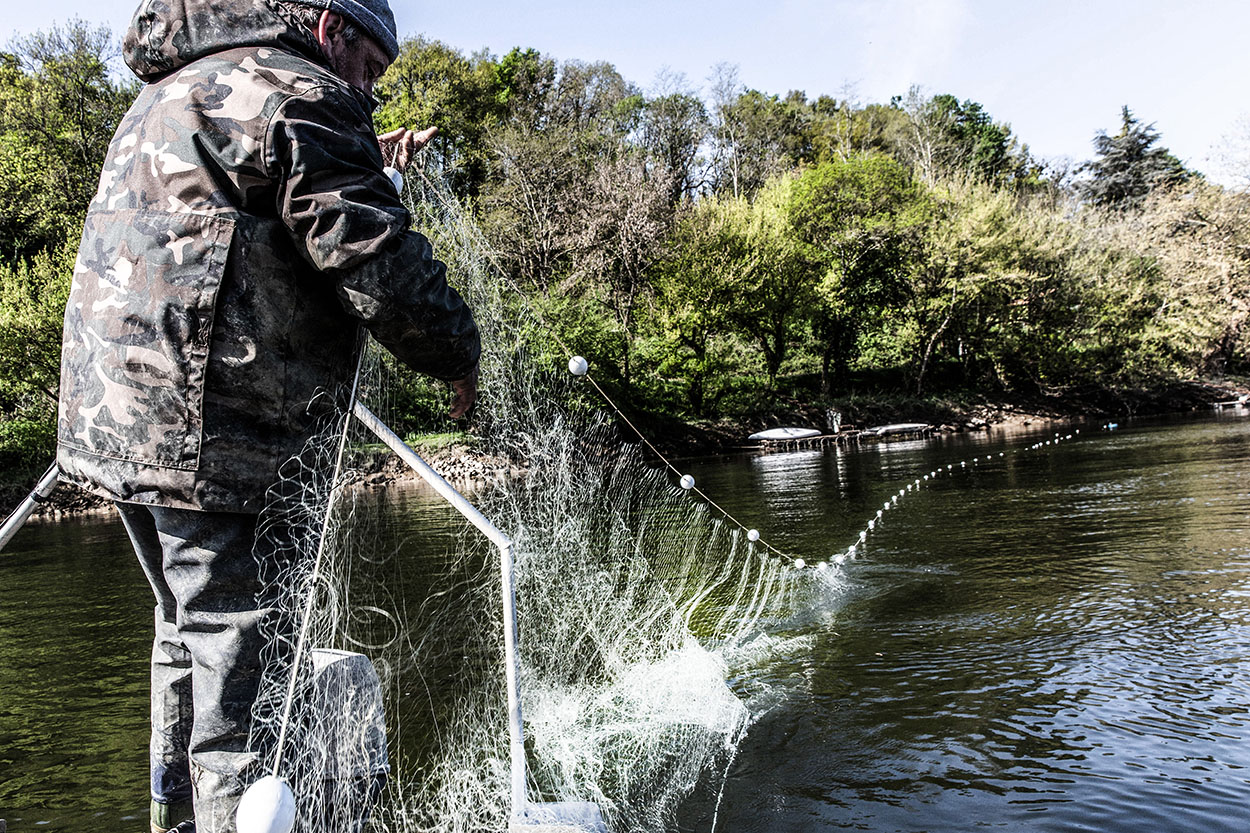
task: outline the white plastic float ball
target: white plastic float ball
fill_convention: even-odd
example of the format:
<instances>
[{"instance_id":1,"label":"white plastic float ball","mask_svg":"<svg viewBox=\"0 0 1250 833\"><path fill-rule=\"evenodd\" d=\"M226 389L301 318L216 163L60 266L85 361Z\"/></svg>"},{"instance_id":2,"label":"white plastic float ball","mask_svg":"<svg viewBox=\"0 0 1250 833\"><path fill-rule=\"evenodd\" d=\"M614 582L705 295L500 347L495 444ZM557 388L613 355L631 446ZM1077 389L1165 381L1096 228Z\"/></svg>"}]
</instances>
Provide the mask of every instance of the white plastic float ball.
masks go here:
<instances>
[{"instance_id":1,"label":"white plastic float ball","mask_svg":"<svg viewBox=\"0 0 1250 833\"><path fill-rule=\"evenodd\" d=\"M805 568L806 564L805 560L801 558L797 558L794 562L794 565L796 568L801 570Z\"/></svg>"},{"instance_id":2,"label":"white plastic float ball","mask_svg":"<svg viewBox=\"0 0 1250 833\"><path fill-rule=\"evenodd\" d=\"M574 356L569 360L568 367L571 374L577 376L584 376L588 371L588 363L586 359L580 356Z\"/></svg>"},{"instance_id":3,"label":"white plastic float ball","mask_svg":"<svg viewBox=\"0 0 1250 833\"><path fill-rule=\"evenodd\" d=\"M865 531L861 531L859 535L859 539L861 542L866 540L867 536L867 532Z\"/></svg>"},{"instance_id":4,"label":"white plastic float ball","mask_svg":"<svg viewBox=\"0 0 1250 833\"><path fill-rule=\"evenodd\" d=\"M402 194L404 187L404 177L402 173L394 167L386 166L383 170L390 180L397 194Z\"/></svg>"},{"instance_id":5,"label":"white plastic float ball","mask_svg":"<svg viewBox=\"0 0 1250 833\"><path fill-rule=\"evenodd\" d=\"M871 519L868 521L867 528L870 530L874 529L876 523L875 519Z\"/></svg>"},{"instance_id":6,"label":"white plastic float ball","mask_svg":"<svg viewBox=\"0 0 1250 833\"><path fill-rule=\"evenodd\" d=\"M683 489L689 490L694 488L695 484L695 480L693 476L686 474L681 477L680 484Z\"/></svg>"},{"instance_id":7,"label":"white plastic float ball","mask_svg":"<svg viewBox=\"0 0 1250 833\"><path fill-rule=\"evenodd\" d=\"M243 794L236 812L236 825L238 833L289 833L293 827L296 815L295 799L289 786L281 779L270 774L253 783Z\"/></svg>"},{"instance_id":8,"label":"white plastic float ball","mask_svg":"<svg viewBox=\"0 0 1250 833\"><path fill-rule=\"evenodd\" d=\"M817 570L822 572L826 570L829 566L828 562L819 562L816 566Z\"/></svg>"},{"instance_id":9,"label":"white plastic float ball","mask_svg":"<svg viewBox=\"0 0 1250 833\"><path fill-rule=\"evenodd\" d=\"M757 542L760 538L760 533L755 529L751 529L747 531L747 537L748 541L753 542Z\"/></svg>"}]
</instances>

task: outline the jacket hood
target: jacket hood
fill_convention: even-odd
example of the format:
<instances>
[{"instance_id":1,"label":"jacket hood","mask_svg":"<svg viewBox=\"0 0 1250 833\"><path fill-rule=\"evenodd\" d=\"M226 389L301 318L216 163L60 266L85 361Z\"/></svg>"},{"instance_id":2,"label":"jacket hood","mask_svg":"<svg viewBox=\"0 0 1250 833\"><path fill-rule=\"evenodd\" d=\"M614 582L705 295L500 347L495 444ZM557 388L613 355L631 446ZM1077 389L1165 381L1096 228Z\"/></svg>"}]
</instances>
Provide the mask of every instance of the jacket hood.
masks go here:
<instances>
[{"instance_id":1,"label":"jacket hood","mask_svg":"<svg viewBox=\"0 0 1250 833\"><path fill-rule=\"evenodd\" d=\"M153 81L198 59L218 52L241 47L272 47L297 54L318 64L327 65L326 60L311 32L287 18L277 6L267 0L143 0L133 17L123 40L123 56L130 69L144 82Z\"/></svg>"}]
</instances>

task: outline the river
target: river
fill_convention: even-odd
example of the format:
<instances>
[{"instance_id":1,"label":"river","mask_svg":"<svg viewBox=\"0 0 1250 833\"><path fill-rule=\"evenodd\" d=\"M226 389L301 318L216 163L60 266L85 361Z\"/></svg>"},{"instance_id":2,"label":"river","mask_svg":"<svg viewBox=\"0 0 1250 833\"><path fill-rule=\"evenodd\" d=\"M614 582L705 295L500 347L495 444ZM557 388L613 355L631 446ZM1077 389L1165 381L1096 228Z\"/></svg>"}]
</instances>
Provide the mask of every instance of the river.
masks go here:
<instances>
[{"instance_id":1,"label":"river","mask_svg":"<svg viewBox=\"0 0 1250 833\"><path fill-rule=\"evenodd\" d=\"M845 550L879 507L908 482L950 465L956 470L927 482L882 521L856 556L840 568L838 588L785 626L812 647L778 659L743 684L771 686L783 695L752 727L734 761L719 809L719 830L735 833L840 830L952 833L984 828L1017 831L1245 831L1250 822L1250 419L1233 416L1125 423L1115 432L1088 426L1074 440L1024 453L1052 430L1001 430L847 449L810 450L700 462L690 467L701 488L780 547L814 561ZM12 830L139 830L146 822L146 669L151 611L149 592L119 524L105 518L30 525L0 557L0 814ZM456 534L446 512L422 500L409 510L448 535ZM683 812L682 829L707 830L708 807ZM961 470L959 462L992 456L991 462Z\"/></svg>"}]
</instances>

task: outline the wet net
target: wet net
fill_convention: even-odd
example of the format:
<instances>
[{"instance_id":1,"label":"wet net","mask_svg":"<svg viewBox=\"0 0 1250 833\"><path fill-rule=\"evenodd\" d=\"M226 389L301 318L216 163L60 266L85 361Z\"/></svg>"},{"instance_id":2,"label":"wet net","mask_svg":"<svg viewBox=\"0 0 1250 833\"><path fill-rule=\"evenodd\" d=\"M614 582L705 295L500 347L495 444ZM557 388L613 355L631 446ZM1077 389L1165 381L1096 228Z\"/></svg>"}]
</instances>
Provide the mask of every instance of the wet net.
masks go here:
<instances>
[{"instance_id":1,"label":"wet net","mask_svg":"<svg viewBox=\"0 0 1250 833\"><path fill-rule=\"evenodd\" d=\"M562 369L569 357L542 348L542 323L493 265L490 250L464 211L436 184L410 176L408 194L419 228L430 236L480 323L484 347L474 457L494 462L495 475L468 496L515 544L522 691L531 800L596 802L615 832L674 830L679 814L698 805L696 828L713 829L717 801L738 744L772 694L750 671L770 654L795 647L779 636L781 625L816 583L828 583L747 538L742 528L684 490L635 443L624 442L615 419L593 405L593 391ZM291 781L305 830L501 831L509 824L509 767L500 575L495 549L458 517L414 505L386 476L395 459L344 410L289 468L261 524L272 612L269 663L257 708L254 743L271 768L276 738L283 738L279 774ZM422 384L376 347L366 348L357 396L399 431Z\"/></svg>"}]
</instances>

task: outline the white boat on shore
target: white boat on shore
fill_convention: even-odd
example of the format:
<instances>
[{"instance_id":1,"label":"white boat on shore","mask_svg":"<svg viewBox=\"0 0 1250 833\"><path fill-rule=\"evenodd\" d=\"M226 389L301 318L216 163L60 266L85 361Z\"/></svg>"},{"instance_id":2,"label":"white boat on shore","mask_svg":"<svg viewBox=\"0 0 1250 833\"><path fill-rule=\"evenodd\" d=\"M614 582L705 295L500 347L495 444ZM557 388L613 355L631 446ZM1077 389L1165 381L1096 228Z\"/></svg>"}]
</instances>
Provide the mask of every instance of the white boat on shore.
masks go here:
<instances>
[{"instance_id":1,"label":"white boat on shore","mask_svg":"<svg viewBox=\"0 0 1250 833\"><path fill-rule=\"evenodd\" d=\"M925 423L900 423L874 427L866 429L866 432L875 434L879 436L887 436L895 434L912 433L920 433L932 429L932 425Z\"/></svg>"},{"instance_id":2,"label":"white boat on shore","mask_svg":"<svg viewBox=\"0 0 1250 833\"><path fill-rule=\"evenodd\" d=\"M823 433L815 429L792 427L779 427L758 432L750 435L748 439L758 441L777 441L807 439L819 436Z\"/></svg>"}]
</instances>

